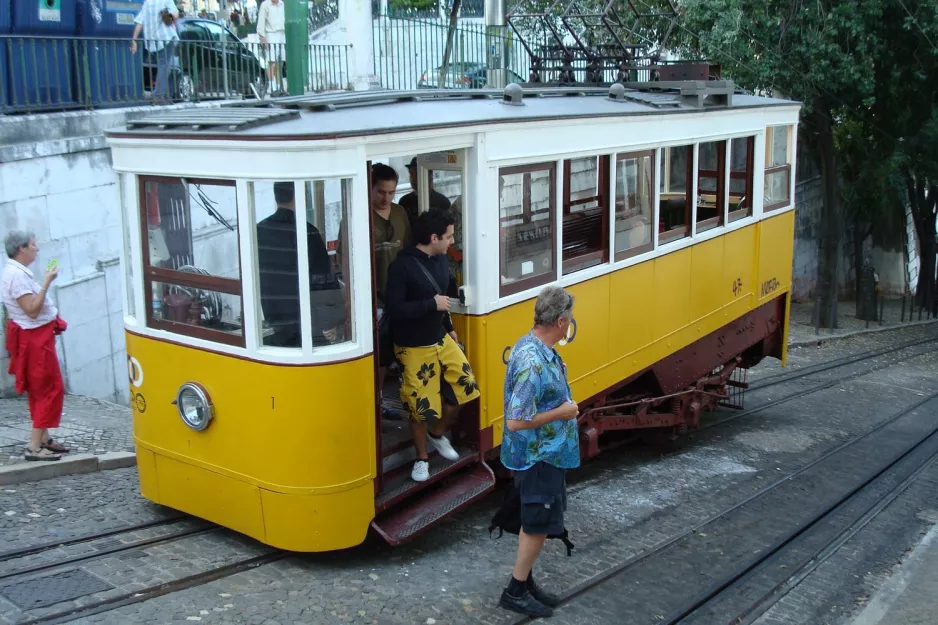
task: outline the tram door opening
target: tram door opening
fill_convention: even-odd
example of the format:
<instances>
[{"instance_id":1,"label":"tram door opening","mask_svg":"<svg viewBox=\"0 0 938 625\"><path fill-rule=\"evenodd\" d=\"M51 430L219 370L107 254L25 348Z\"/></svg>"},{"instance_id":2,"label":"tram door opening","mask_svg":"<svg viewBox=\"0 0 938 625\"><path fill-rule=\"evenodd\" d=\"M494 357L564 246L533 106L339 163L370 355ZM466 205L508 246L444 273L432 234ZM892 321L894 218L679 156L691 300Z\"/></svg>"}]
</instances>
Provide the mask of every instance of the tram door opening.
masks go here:
<instances>
[{"instance_id":1,"label":"tram door opening","mask_svg":"<svg viewBox=\"0 0 938 625\"><path fill-rule=\"evenodd\" d=\"M388 266L402 248L413 243L413 224L417 217L431 208L449 210L456 221L454 228L454 245L449 249L450 283L446 288L451 300L451 315L460 343L468 344L465 310L460 297L466 283L465 258L466 251L463 242L466 191L465 150L457 150L373 160L369 167L372 232L372 245L374 256L376 319L381 328L380 320L384 315L383 298ZM384 479L379 479L386 489L392 473L405 472L409 475L411 464L415 456L407 406L401 399L401 367L392 355L381 354L382 349L394 349L376 331L376 379L378 383L377 412L380 470ZM378 163L392 168L398 175L397 185L380 179L390 173L377 167ZM390 209L382 208L382 195L394 188L393 203Z\"/></svg>"}]
</instances>

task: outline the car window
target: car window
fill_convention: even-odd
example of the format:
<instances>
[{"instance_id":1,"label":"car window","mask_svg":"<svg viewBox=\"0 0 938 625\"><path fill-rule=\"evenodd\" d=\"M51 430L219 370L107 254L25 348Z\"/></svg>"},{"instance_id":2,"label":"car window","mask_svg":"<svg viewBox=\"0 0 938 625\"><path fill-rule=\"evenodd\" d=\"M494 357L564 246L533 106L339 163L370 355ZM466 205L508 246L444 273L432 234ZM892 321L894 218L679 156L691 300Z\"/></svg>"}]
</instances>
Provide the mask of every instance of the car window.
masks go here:
<instances>
[{"instance_id":1,"label":"car window","mask_svg":"<svg viewBox=\"0 0 938 625\"><path fill-rule=\"evenodd\" d=\"M215 41L228 44L234 43L238 41L228 30L216 23L206 22L202 24L211 34L211 38Z\"/></svg>"},{"instance_id":2,"label":"car window","mask_svg":"<svg viewBox=\"0 0 938 625\"><path fill-rule=\"evenodd\" d=\"M211 37L209 34L201 25L189 23L185 25L180 36L180 39L194 41L208 41Z\"/></svg>"}]
</instances>

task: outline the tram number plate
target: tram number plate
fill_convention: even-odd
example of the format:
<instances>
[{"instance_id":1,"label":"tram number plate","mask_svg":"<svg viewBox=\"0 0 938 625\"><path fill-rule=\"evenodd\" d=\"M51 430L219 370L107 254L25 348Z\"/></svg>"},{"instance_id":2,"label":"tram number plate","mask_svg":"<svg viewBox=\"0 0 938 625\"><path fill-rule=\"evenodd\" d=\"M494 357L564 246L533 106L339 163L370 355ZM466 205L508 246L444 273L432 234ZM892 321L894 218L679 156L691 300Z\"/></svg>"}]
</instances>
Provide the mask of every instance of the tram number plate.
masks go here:
<instances>
[{"instance_id":1,"label":"tram number plate","mask_svg":"<svg viewBox=\"0 0 938 625\"><path fill-rule=\"evenodd\" d=\"M761 288L761 297L764 297L772 293L778 289L780 285L777 278L772 278L763 282Z\"/></svg>"}]
</instances>

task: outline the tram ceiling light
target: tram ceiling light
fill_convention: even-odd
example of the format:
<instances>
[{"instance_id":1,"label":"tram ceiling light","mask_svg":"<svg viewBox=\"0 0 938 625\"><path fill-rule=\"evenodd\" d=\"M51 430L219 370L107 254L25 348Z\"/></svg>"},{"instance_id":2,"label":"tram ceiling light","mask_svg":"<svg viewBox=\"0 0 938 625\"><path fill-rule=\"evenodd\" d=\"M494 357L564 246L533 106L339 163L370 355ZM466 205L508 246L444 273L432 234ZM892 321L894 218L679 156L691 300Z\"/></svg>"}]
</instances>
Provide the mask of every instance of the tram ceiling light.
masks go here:
<instances>
[{"instance_id":1,"label":"tram ceiling light","mask_svg":"<svg viewBox=\"0 0 938 625\"><path fill-rule=\"evenodd\" d=\"M182 385L177 393L176 398L171 402L176 406L180 416L186 425L196 431L202 431L207 428L214 416L214 407L208 392L202 385L195 382L187 382Z\"/></svg>"}]
</instances>

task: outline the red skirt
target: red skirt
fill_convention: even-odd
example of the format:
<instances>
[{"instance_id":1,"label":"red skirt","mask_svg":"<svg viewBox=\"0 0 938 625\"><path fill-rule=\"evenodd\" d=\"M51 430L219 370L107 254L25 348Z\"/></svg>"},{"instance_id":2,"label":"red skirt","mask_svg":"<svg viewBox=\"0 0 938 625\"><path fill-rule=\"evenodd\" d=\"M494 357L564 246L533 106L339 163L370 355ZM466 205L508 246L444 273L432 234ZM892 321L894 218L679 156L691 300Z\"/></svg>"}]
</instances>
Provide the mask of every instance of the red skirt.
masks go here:
<instances>
[{"instance_id":1,"label":"red skirt","mask_svg":"<svg viewBox=\"0 0 938 625\"><path fill-rule=\"evenodd\" d=\"M38 328L26 330L8 320L6 331L6 347L10 355L9 373L15 376L15 389L18 394L27 393L30 413L34 428L56 428L60 423L64 399L64 385L55 348L55 336L64 330L65 322L58 319Z\"/></svg>"}]
</instances>

